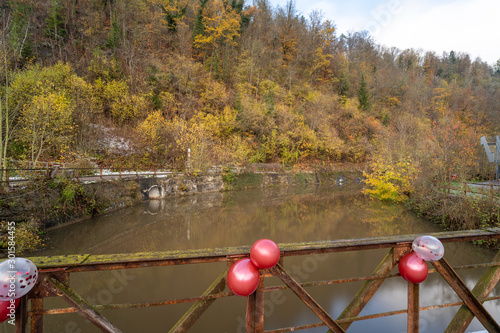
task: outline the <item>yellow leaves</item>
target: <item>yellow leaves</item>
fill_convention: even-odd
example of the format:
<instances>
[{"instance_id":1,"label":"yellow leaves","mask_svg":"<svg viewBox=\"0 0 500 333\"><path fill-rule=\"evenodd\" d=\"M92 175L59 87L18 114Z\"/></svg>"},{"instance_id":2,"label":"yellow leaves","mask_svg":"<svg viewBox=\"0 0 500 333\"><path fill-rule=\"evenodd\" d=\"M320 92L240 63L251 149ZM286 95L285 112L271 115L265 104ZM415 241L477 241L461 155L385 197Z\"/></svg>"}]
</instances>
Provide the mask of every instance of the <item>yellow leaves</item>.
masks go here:
<instances>
[{"instance_id":1,"label":"yellow leaves","mask_svg":"<svg viewBox=\"0 0 500 333\"><path fill-rule=\"evenodd\" d=\"M117 123L122 124L129 123L140 115L146 108L147 103L144 96L134 95L130 94L127 82L114 80L105 83L100 77L95 82L92 95L93 109L98 113L104 113L105 109L109 111L109 114Z\"/></svg>"},{"instance_id":2,"label":"yellow leaves","mask_svg":"<svg viewBox=\"0 0 500 333\"><path fill-rule=\"evenodd\" d=\"M159 5L162 7L162 12L164 16L168 16L172 17L174 21L178 21L186 10L186 7L191 6L190 1L186 0L149 0L151 3Z\"/></svg>"},{"instance_id":3,"label":"yellow leaves","mask_svg":"<svg viewBox=\"0 0 500 333\"><path fill-rule=\"evenodd\" d=\"M214 113L224 108L227 103L229 99L229 95L224 85L214 80L208 79L203 83L203 90L200 95L200 102L202 103L204 111Z\"/></svg>"},{"instance_id":4,"label":"yellow leaves","mask_svg":"<svg viewBox=\"0 0 500 333\"><path fill-rule=\"evenodd\" d=\"M323 42L325 46L330 46L334 39L335 33L335 27L331 21L327 20L323 23L323 27L320 33L323 39Z\"/></svg>"},{"instance_id":5,"label":"yellow leaves","mask_svg":"<svg viewBox=\"0 0 500 333\"><path fill-rule=\"evenodd\" d=\"M207 3L203 13L203 20L204 34L199 34L195 36L193 46L196 48L213 48L219 43L224 44L228 43L236 45L235 37L239 36L239 31L241 22L241 18L239 14L229 6L225 6L223 0L215 0Z\"/></svg>"},{"instance_id":6,"label":"yellow leaves","mask_svg":"<svg viewBox=\"0 0 500 333\"><path fill-rule=\"evenodd\" d=\"M111 108L111 116L121 124L129 123L138 117L142 111L146 108L147 103L144 97L135 95L126 95L121 98L117 100L112 103Z\"/></svg>"},{"instance_id":7,"label":"yellow leaves","mask_svg":"<svg viewBox=\"0 0 500 333\"><path fill-rule=\"evenodd\" d=\"M366 178L365 182L371 187L364 190L362 192L380 200L398 202L405 202L413 191L413 181L417 179L419 172L413 161L408 158L400 161L394 164L385 163L378 160L372 161L370 166L373 172L369 174L364 173Z\"/></svg>"},{"instance_id":8,"label":"yellow leaves","mask_svg":"<svg viewBox=\"0 0 500 333\"><path fill-rule=\"evenodd\" d=\"M400 100L396 97L390 96L386 96L384 99L385 105L389 108L393 108L400 105L401 104Z\"/></svg>"},{"instance_id":9,"label":"yellow leaves","mask_svg":"<svg viewBox=\"0 0 500 333\"><path fill-rule=\"evenodd\" d=\"M50 151L54 156L59 156L65 153L74 139L75 127L72 121L73 108L71 102L63 93L46 91L42 89L39 95L34 96L30 104L21 111L21 115L19 123L21 127L20 133L22 140L26 142L30 148L32 161L36 162L43 152Z\"/></svg>"},{"instance_id":10,"label":"yellow leaves","mask_svg":"<svg viewBox=\"0 0 500 333\"><path fill-rule=\"evenodd\" d=\"M236 119L237 113L233 108L229 107L225 107L223 111L219 114L208 114L198 113L189 123L194 124L201 127L208 132L212 132L213 137L228 138L233 131L236 125Z\"/></svg>"},{"instance_id":11,"label":"yellow leaves","mask_svg":"<svg viewBox=\"0 0 500 333\"><path fill-rule=\"evenodd\" d=\"M296 56L297 50L297 41L293 36L289 36L285 35L286 36L282 36L282 43L281 41L282 47L283 58L284 62L282 66L287 67L290 62L293 61Z\"/></svg>"},{"instance_id":12,"label":"yellow leaves","mask_svg":"<svg viewBox=\"0 0 500 333\"><path fill-rule=\"evenodd\" d=\"M155 111L148 116L138 127L138 131L141 136L145 141L149 141L153 148L159 143L158 141L161 137L160 132L162 128L166 126L165 120L160 111Z\"/></svg>"},{"instance_id":13,"label":"yellow leaves","mask_svg":"<svg viewBox=\"0 0 500 333\"><path fill-rule=\"evenodd\" d=\"M267 79L263 80L259 83L259 92L261 96L265 95L275 97L273 96L278 96L281 91L281 89L279 85L275 82Z\"/></svg>"},{"instance_id":14,"label":"yellow leaves","mask_svg":"<svg viewBox=\"0 0 500 333\"><path fill-rule=\"evenodd\" d=\"M317 80L329 80L332 73L330 69L329 70L330 63L333 57L332 55L324 51L323 47L318 47L315 52L315 56L314 63L310 71L310 76L319 71L319 76Z\"/></svg>"},{"instance_id":15,"label":"yellow leaves","mask_svg":"<svg viewBox=\"0 0 500 333\"><path fill-rule=\"evenodd\" d=\"M177 118L170 120L166 119L162 114L161 111L154 111L142 122L139 125L136 130L144 147L143 149L152 152L152 156L156 159L165 159L179 153L179 138L185 138L186 126L185 122Z\"/></svg>"},{"instance_id":16,"label":"yellow leaves","mask_svg":"<svg viewBox=\"0 0 500 333\"><path fill-rule=\"evenodd\" d=\"M76 98L87 98L88 85L74 73L70 65L60 62L50 67L29 66L13 75L10 91L12 106L19 109L18 130L19 141L24 143L32 161L36 161L44 153L49 154L51 158L57 159L67 152L74 143L77 129L73 122Z\"/></svg>"},{"instance_id":17,"label":"yellow leaves","mask_svg":"<svg viewBox=\"0 0 500 333\"><path fill-rule=\"evenodd\" d=\"M451 95L447 82L443 80L440 85L440 86L434 89L433 92L432 103L434 104L434 108L440 115L442 119L447 112L447 104L449 99Z\"/></svg>"},{"instance_id":18,"label":"yellow leaves","mask_svg":"<svg viewBox=\"0 0 500 333\"><path fill-rule=\"evenodd\" d=\"M319 91L310 89L307 93L306 99L305 97L306 102L312 103L316 102L321 95L321 94Z\"/></svg>"},{"instance_id":19,"label":"yellow leaves","mask_svg":"<svg viewBox=\"0 0 500 333\"><path fill-rule=\"evenodd\" d=\"M169 114L174 114L178 109L178 103L175 98L175 96L171 93L166 91L162 91L159 95L161 103L164 109L168 110Z\"/></svg>"}]
</instances>

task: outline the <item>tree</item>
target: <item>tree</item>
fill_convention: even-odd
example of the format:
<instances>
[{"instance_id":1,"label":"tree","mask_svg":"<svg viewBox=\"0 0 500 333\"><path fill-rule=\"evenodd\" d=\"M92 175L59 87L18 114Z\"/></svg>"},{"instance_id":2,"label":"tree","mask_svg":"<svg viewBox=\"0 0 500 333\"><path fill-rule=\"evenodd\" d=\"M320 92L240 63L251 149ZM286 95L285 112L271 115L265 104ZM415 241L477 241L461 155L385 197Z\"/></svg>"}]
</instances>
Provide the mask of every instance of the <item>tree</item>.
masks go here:
<instances>
[{"instance_id":1,"label":"tree","mask_svg":"<svg viewBox=\"0 0 500 333\"><path fill-rule=\"evenodd\" d=\"M61 12L62 11L62 7L57 0L50 0L50 7L48 11L48 18L46 19L45 34L51 42L54 41L59 49L60 56L62 54L63 42L64 38L67 36L67 32Z\"/></svg>"},{"instance_id":2,"label":"tree","mask_svg":"<svg viewBox=\"0 0 500 333\"><path fill-rule=\"evenodd\" d=\"M13 136L13 145L17 145L17 158L27 158L36 163L46 152L46 157L56 160L63 157L73 145L75 141L76 128L73 124L74 111L77 104L81 107L85 104L76 100L85 97L85 90L90 90L81 79L75 75L71 67L67 64L58 63L50 67L42 67L38 65L29 66L13 74L8 86L9 96L9 109L18 108L18 114L15 120L16 132ZM87 110L79 110L80 113Z\"/></svg>"},{"instance_id":3,"label":"tree","mask_svg":"<svg viewBox=\"0 0 500 333\"><path fill-rule=\"evenodd\" d=\"M498 59L494 67L494 75L496 76L500 76L500 59Z\"/></svg>"},{"instance_id":4,"label":"tree","mask_svg":"<svg viewBox=\"0 0 500 333\"><path fill-rule=\"evenodd\" d=\"M371 107L371 100L370 102L371 97L368 89L364 74L362 74L361 77L360 88L359 86L358 92L359 108L365 110L369 110Z\"/></svg>"},{"instance_id":5,"label":"tree","mask_svg":"<svg viewBox=\"0 0 500 333\"><path fill-rule=\"evenodd\" d=\"M316 75L318 81L323 81L327 82L331 79L332 73L330 66L333 56L331 53L331 46L334 40L335 34L335 28L330 21L327 20L321 27L321 31L317 32L317 36L319 40L319 44L315 50L315 56L313 62L311 65L310 74L311 76Z\"/></svg>"},{"instance_id":6,"label":"tree","mask_svg":"<svg viewBox=\"0 0 500 333\"><path fill-rule=\"evenodd\" d=\"M2 29L0 32L0 76L3 80L0 84L1 91L0 92L0 168L7 169L8 165L8 160L7 155L11 140L15 136L16 130L15 122L21 106L25 102L22 100L18 100L17 103L13 103L11 97L10 85L11 75L10 66L17 61L17 55L22 53L24 43L13 43L12 31L15 28L11 19L7 12L2 10L0 13L2 20ZM2 180L5 180L6 175L4 170L2 173Z\"/></svg>"},{"instance_id":7,"label":"tree","mask_svg":"<svg viewBox=\"0 0 500 333\"><path fill-rule=\"evenodd\" d=\"M469 127L458 119L447 116L433 123L427 141L427 153L429 160L424 164L429 168L426 173L427 177L434 177L439 183L443 184L451 181L453 173L460 179L468 179L477 166L477 155L478 135L474 128Z\"/></svg>"},{"instance_id":8,"label":"tree","mask_svg":"<svg viewBox=\"0 0 500 333\"><path fill-rule=\"evenodd\" d=\"M53 157L57 158L64 154L70 147L74 140L75 129L72 120L72 108L70 100L61 92L51 92L40 86L41 93L33 98L29 106L25 107L22 111L20 117L20 135L18 140L22 141L28 145L31 162L35 166L43 152L49 151Z\"/></svg>"},{"instance_id":9,"label":"tree","mask_svg":"<svg viewBox=\"0 0 500 333\"><path fill-rule=\"evenodd\" d=\"M164 17L165 22L167 26L168 31L175 33L177 30L177 25L180 20L184 17L188 8L188 0L156 0L160 4Z\"/></svg>"},{"instance_id":10,"label":"tree","mask_svg":"<svg viewBox=\"0 0 500 333\"><path fill-rule=\"evenodd\" d=\"M299 47L301 46L299 33L304 26L299 20L294 2L291 0L286 3L285 8L279 8L276 19L278 36L281 47L282 59L281 61L283 73L285 75L284 84L287 85L290 91L298 72L297 68L299 56ZM310 52L307 49L305 53Z\"/></svg>"},{"instance_id":11,"label":"tree","mask_svg":"<svg viewBox=\"0 0 500 333\"><path fill-rule=\"evenodd\" d=\"M362 191L367 194L375 198L386 201L399 202L403 202L407 201L409 197L414 190L414 182L417 178L418 174L418 170L415 166L412 160L408 158L396 163L387 163L387 161L383 161L375 160L371 162L372 173L368 174L365 174L366 178L365 182L371 187Z\"/></svg>"},{"instance_id":12,"label":"tree","mask_svg":"<svg viewBox=\"0 0 500 333\"><path fill-rule=\"evenodd\" d=\"M175 143L175 139L172 137L175 132L175 127L163 117L160 111L155 111L148 116L137 128L138 133L145 147L151 150L153 156L152 157L159 162L165 162L165 160Z\"/></svg>"},{"instance_id":13,"label":"tree","mask_svg":"<svg viewBox=\"0 0 500 333\"><path fill-rule=\"evenodd\" d=\"M214 67L218 67L218 58L224 48L237 45L236 38L240 35L239 32L241 21L241 16L224 0L215 0L206 4L202 10L203 15L201 19L202 27L194 28L203 31L194 36L194 47L200 50L204 56L210 53L210 73L213 72Z\"/></svg>"}]
</instances>

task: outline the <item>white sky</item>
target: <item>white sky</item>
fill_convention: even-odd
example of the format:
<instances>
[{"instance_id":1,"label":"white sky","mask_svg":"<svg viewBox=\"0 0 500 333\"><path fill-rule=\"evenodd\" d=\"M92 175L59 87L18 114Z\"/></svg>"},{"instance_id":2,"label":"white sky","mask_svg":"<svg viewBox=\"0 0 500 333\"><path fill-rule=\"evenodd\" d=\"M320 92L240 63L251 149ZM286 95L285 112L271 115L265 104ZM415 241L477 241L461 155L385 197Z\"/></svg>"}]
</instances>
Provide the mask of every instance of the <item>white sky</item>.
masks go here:
<instances>
[{"instance_id":1,"label":"white sky","mask_svg":"<svg viewBox=\"0 0 500 333\"><path fill-rule=\"evenodd\" d=\"M402 50L407 48L420 49L424 51L435 51L438 55L442 55L443 51L451 51L468 53L473 61L478 57L492 66L500 59L500 0L359 0L294 0L297 11L306 17L314 10L319 10L323 12L324 18L333 21L337 28L337 35L350 31L368 30L377 43L390 47L394 46ZM284 6L288 0L269 0L273 6Z\"/></svg>"}]
</instances>

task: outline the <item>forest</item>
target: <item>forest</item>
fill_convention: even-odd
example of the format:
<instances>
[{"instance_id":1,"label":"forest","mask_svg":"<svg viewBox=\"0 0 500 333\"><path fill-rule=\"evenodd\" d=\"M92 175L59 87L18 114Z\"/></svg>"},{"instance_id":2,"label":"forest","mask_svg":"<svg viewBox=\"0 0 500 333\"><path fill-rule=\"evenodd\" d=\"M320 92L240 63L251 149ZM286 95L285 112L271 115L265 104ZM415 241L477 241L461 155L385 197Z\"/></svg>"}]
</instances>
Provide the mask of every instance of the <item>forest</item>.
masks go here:
<instances>
[{"instance_id":1,"label":"forest","mask_svg":"<svg viewBox=\"0 0 500 333\"><path fill-rule=\"evenodd\" d=\"M481 136L496 135L500 126L500 59L494 67L457 49L439 54L428 51L382 47L365 31L337 35L335 22L324 18L320 9L305 16L298 13L292 0L283 7L274 7L266 0L164 0L7 0L0 3L0 162L4 169L20 161L47 161L70 162L80 166L92 165L185 170L187 149L191 149L191 163L194 170L204 171L214 166L235 166L247 163L276 163L297 168L340 165L366 165L372 172L371 185L384 185L378 194L393 201L403 201L417 182L445 182L451 180L487 179L493 175L479 142ZM396 193L386 186L398 186Z\"/></svg>"}]
</instances>

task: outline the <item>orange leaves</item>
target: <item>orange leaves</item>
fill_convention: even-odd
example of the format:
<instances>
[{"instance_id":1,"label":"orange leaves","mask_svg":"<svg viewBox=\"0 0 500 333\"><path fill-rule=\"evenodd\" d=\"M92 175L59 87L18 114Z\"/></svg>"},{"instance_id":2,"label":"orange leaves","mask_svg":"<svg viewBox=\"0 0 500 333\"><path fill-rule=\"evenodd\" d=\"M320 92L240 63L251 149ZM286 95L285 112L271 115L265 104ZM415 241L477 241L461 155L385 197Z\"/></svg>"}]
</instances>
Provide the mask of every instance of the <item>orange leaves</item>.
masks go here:
<instances>
[{"instance_id":1,"label":"orange leaves","mask_svg":"<svg viewBox=\"0 0 500 333\"><path fill-rule=\"evenodd\" d=\"M476 168L477 164L476 148L478 144L478 136L476 132L458 119L444 119L439 123L434 123L429 134L428 153L431 158L428 166L432 169L436 176L442 181L449 179L451 173L457 174L460 177L465 177Z\"/></svg>"}]
</instances>

